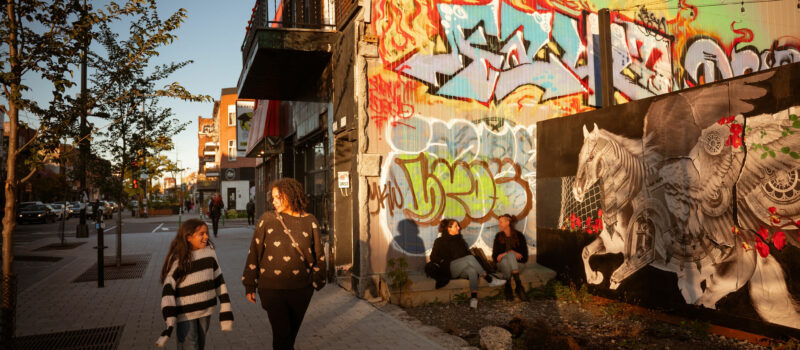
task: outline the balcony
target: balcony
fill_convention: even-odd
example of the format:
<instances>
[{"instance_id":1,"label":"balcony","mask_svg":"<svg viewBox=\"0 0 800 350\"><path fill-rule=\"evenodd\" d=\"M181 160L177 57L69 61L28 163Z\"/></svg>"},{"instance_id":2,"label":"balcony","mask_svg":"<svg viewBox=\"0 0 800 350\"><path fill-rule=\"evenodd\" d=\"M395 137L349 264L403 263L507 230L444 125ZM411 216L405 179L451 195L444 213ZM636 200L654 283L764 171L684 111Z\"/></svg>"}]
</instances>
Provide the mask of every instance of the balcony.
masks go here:
<instances>
[{"instance_id":1,"label":"balcony","mask_svg":"<svg viewBox=\"0 0 800 350\"><path fill-rule=\"evenodd\" d=\"M337 22L346 15L336 10L347 8L350 12L345 16L350 17L355 9L354 0L257 0L253 15L242 45L243 68L238 83L239 98L309 101L327 101L331 82L330 61L338 37Z\"/></svg>"},{"instance_id":2,"label":"balcony","mask_svg":"<svg viewBox=\"0 0 800 350\"><path fill-rule=\"evenodd\" d=\"M204 175L199 175L197 182L197 189L202 191L203 190L218 190L219 184L219 177L208 177Z\"/></svg>"}]
</instances>

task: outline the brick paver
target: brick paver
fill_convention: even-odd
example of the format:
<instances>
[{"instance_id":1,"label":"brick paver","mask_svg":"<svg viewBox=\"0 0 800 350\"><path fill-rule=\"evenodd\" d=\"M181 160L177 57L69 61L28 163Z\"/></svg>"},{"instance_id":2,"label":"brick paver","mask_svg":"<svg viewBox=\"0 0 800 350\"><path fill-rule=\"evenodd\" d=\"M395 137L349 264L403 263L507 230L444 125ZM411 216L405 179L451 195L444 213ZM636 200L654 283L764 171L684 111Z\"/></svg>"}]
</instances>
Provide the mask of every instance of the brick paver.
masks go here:
<instances>
[{"instance_id":1,"label":"brick paver","mask_svg":"<svg viewBox=\"0 0 800 350\"><path fill-rule=\"evenodd\" d=\"M93 248L96 236L89 237L89 243L70 251L49 251L46 255L72 257L63 264L57 264L50 275L20 291L18 298L16 335L21 336L118 325L125 325L119 349L150 349L164 326L160 311L160 291L159 276L168 245L175 231L136 235L122 235L123 254L151 254L151 260L142 279L105 281L105 288L98 288L96 282L71 283L74 279L96 262L96 252ZM314 295L296 344L297 349L438 349L439 345L392 316L380 311L367 302L334 285L330 285ZM233 331L221 333L216 312L212 319L208 341L209 349L268 349L271 345L271 333L266 312L257 304L251 304L246 300L240 278L253 229L244 228L222 229L219 237L214 240L232 300L235 321ZM48 237L17 250L16 254L36 254L29 251L50 241ZM106 246L115 247L115 236L105 236ZM174 334L166 348L175 348ZM108 249L106 255L114 255L114 249Z\"/></svg>"}]
</instances>

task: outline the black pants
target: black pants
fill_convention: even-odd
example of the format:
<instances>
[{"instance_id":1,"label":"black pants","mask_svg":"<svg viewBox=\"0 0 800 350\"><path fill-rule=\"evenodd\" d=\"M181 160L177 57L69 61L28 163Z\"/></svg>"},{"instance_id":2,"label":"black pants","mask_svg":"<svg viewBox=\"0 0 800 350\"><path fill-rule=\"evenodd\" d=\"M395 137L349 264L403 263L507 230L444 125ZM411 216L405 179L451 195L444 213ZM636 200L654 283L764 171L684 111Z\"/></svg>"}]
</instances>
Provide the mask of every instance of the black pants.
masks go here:
<instances>
[{"instance_id":1,"label":"black pants","mask_svg":"<svg viewBox=\"0 0 800 350\"><path fill-rule=\"evenodd\" d=\"M254 225L254 213L252 213L248 212L248 225Z\"/></svg>"},{"instance_id":2,"label":"black pants","mask_svg":"<svg viewBox=\"0 0 800 350\"><path fill-rule=\"evenodd\" d=\"M212 216L212 221L213 233L215 237L217 236L218 232L220 216Z\"/></svg>"},{"instance_id":3,"label":"black pants","mask_svg":"<svg viewBox=\"0 0 800 350\"><path fill-rule=\"evenodd\" d=\"M278 350L289 349L293 349L295 341L313 293L313 287L311 285L299 289L277 290L259 290L262 306L267 311L273 334L273 349Z\"/></svg>"}]
</instances>

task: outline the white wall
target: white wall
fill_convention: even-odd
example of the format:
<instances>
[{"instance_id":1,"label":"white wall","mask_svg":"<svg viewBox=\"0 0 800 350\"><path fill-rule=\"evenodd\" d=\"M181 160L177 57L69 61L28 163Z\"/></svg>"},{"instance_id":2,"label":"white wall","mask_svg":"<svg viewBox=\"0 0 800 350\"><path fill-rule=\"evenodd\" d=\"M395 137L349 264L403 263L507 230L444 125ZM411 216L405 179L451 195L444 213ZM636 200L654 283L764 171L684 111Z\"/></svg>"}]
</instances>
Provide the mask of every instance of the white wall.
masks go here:
<instances>
[{"instance_id":1,"label":"white wall","mask_svg":"<svg viewBox=\"0 0 800 350\"><path fill-rule=\"evenodd\" d=\"M221 181L221 193L226 210L232 209L241 210L246 210L246 205L249 199L249 181L245 180L238 181ZM235 188L236 194L236 208L228 208L228 188Z\"/></svg>"}]
</instances>

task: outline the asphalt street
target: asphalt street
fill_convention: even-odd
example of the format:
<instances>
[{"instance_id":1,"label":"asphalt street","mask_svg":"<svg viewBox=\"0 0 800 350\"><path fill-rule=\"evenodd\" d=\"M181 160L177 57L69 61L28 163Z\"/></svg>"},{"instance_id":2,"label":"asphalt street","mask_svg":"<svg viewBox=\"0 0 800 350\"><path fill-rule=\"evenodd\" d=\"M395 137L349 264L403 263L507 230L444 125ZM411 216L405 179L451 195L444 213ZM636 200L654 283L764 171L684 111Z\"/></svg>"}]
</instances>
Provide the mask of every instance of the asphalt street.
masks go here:
<instances>
[{"instance_id":1,"label":"asphalt street","mask_svg":"<svg viewBox=\"0 0 800 350\"><path fill-rule=\"evenodd\" d=\"M90 238L76 238L76 229L80 219L75 217L68 220L45 224L17 224L13 233L14 251L14 270L18 277L18 289L21 291L48 276L59 267L69 263L74 257L62 254L57 249L32 253L36 249L43 248L54 240L60 243L63 226L64 243L69 244L88 244L96 249L97 243L97 233L94 220L88 220ZM177 232L179 220L177 215L161 217L152 217L145 219L132 217L128 211L122 214L122 235L146 234L160 232ZM117 212L113 218L105 221L104 237L117 235ZM246 219L225 220L224 227L220 221L221 228L243 228L248 226ZM109 246L106 242L104 255L113 256L116 251L116 246ZM181 216L181 221L191 218L197 218L196 214L186 214ZM42 239L41 248L35 243ZM211 226L210 219L204 220Z\"/></svg>"}]
</instances>

